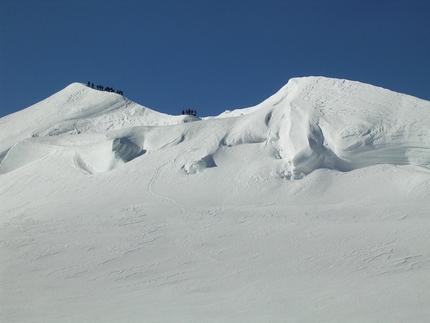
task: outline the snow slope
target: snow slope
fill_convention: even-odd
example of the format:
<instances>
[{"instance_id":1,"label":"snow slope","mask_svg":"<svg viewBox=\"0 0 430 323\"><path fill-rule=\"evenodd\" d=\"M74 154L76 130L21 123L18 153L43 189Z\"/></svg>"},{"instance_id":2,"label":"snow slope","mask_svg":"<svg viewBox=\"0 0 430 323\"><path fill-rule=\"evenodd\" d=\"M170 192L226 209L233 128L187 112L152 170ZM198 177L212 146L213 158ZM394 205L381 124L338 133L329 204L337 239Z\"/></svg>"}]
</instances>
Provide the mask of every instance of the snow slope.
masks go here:
<instances>
[{"instance_id":1,"label":"snow slope","mask_svg":"<svg viewBox=\"0 0 430 323\"><path fill-rule=\"evenodd\" d=\"M430 314L430 234L430 102L358 82L317 77L291 79L281 90L258 106L226 112L216 117L169 116L139 105L117 94L97 91L77 82L32 107L0 119L0 186L1 270L0 319L6 322L142 322L364 322L426 322Z\"/></svg>"}]
</instances>

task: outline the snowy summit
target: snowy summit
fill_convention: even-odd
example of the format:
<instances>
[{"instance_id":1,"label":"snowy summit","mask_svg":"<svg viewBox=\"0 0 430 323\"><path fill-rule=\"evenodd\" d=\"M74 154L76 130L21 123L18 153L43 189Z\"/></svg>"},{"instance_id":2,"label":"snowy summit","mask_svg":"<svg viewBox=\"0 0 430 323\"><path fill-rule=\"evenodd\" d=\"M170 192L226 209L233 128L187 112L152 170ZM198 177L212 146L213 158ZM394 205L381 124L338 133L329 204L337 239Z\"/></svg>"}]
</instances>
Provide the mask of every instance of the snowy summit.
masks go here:
<instances>
[{"instance_id":1,"label":"snowy summit","mask_svg":"<svg viewBox=\"0 0 430 323\"><path fill-rule=\"evenodd\" d=\"M430 315L430 277L430 102L359 82L321 77L293 78L275 94L257 106L225 112L217 116L165 115L133 102L120 94L102 91L77 83L28 108L0 119L0 144L1 308L0 318L8 322L104 322L108 321L153 322L364 322L425 322Z\"/></svg>"},{"instance_id":2,"label":"snowy summit","mask_svg":"<svg viewBox=\"0 0 430 323\"><path fill-rule=\"evenodd\" d=\"M323 78L310 77L292 80L276 94L255 107L226 112L217 117L201 119L191 116L173 116L162 114L137 104L117 94L100 92L77 82L49 98L29 108L1 119L1 155L6 156L1 165L1 172L5 173L41 157L62 147L62 152L75 153L75 165L91 173L107 171L145 152L151 153L169 147L174 159L179 159L187 172L201 171L205 166L206 160L223 159L222 154L230 148L253 143L243 153L252 154L258 149L258 157L266 159L263 164L278 174L290 178L302 177L319 168L324 168L347 171L377 164L412 165L430 167L428 114L429 102L356 82ZM96 164L86 163L82 155L89 151ZM193 125L188 122L203 121Z\"/></svg>"}]
</instances>

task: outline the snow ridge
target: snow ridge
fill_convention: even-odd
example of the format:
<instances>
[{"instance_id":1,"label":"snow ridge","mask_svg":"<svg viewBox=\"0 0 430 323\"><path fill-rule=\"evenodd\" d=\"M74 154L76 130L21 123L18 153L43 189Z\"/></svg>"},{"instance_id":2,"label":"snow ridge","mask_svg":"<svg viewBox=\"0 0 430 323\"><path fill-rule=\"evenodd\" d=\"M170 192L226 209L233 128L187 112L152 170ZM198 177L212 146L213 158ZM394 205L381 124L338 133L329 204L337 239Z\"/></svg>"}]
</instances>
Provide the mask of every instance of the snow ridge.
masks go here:
<instances>
[{"instance_id":1,"label":"snow ridge","mask_svg":"<svg viewBox=\"0 0 430 323\"><path fill-rule=\"evenodd\" d=\"M182 167L187 173L194 174L217 164L217 157L221 148L247 144L257 144L260 154L272 157L267 166L275 169L276 176L297 180L319 168L347 171L379 164L412 165L430 168L430 123L429 118L430 102L358 82L320 77L293 78L273 96L254 107L225 112L218 116L200 119L192 116L173 116L162 114L137 104L118 94L97 91L79 83L74 83L42 102L0 120L2 132L0 173L6 173L34 160L59 147L71 151L73 156L80 156L76 165L86 165L97 172L108 171L126 163L146 152L182 145L184 150L201 151L196 156L184 161ZM184 152L178 151L176 157L180 157ZM198 141L193 139L197 136L202 136ZM198 125L188 122L199 121Z\"/></svg>"}]
</instances>

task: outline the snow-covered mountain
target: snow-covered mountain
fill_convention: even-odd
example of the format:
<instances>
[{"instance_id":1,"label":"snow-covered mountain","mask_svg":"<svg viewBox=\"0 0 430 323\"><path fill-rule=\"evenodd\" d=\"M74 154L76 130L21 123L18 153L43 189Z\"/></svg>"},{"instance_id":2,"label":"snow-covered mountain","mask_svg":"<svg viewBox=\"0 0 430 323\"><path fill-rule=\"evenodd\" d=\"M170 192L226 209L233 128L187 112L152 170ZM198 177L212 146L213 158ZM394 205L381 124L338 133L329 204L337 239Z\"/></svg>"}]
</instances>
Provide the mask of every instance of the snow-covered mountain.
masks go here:
<instances>
[{"instance_id":1,"label":"snow-covered mountain","mask_svg":"<svg viewBox=\"0 0 430 323\"><path fill-rule=\"evenodd\" d=\"M172 116L156 112L117 94L99 91L77 83L26 109L0 119L1 318L8 322L75 322L79 321L176 322L301 322L426 321L430 315L430 223L430 102L358 82L320 77L293 78L278 92L257 106L225 112L218 116L201 118L187 115Z\"/></svg>"}]
</instances>

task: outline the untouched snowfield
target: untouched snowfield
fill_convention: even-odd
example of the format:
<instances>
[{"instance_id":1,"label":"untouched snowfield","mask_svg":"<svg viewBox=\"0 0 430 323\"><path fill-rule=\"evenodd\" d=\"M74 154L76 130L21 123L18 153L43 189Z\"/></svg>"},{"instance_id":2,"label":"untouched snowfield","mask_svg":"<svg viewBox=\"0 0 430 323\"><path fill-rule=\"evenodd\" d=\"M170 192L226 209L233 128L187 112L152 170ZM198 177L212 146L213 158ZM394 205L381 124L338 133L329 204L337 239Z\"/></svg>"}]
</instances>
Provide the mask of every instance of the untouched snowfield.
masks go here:
<instances>
[{"instance_id":1,"label":"untouched snowfield","mask_svg":"<svg viewBox=\"0 0 430 323\"><path fill-rule=\"evenodd\" d=\"M0 322L428 322L430 317L430 102L358 82L320 77L291 79L278 93L257 106L225 112L215 117L171 116L156 112L117 94L98 91L77 83L26 109L0 119Z\"/></svg>"}]
</instances>

